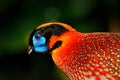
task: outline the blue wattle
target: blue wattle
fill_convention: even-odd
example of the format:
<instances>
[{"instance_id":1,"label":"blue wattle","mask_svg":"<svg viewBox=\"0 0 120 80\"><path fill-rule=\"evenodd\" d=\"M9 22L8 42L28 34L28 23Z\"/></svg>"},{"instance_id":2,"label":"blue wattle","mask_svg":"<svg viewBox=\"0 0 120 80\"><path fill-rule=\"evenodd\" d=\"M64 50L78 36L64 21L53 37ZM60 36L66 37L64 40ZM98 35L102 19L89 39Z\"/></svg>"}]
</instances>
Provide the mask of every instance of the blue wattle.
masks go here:
<instances>
[{"instance_id":1,"label":"blue wattle","mask_svg":"<svg viewBox=\"0 0 120 80\"><path fill-rule=\"evenodd\" d=\"M35 38L35 34L33 37L33 42L34 50L37 52L44 52L48 50L48 48L46 44L46 38L44 36L40 36L40 38L38 39Z\"/></svg>"},{"instance_id":2,"label":"blue wattle","mask_svg":"<svg viewBox=\"0 0 120 80\"><path fill-rule=\"evenodd\" d=\"M38 47L34 47L34 50L37 52L44 52L48 50L49 49L45 46L36 46Z\"/></svg>"}]
</instances>

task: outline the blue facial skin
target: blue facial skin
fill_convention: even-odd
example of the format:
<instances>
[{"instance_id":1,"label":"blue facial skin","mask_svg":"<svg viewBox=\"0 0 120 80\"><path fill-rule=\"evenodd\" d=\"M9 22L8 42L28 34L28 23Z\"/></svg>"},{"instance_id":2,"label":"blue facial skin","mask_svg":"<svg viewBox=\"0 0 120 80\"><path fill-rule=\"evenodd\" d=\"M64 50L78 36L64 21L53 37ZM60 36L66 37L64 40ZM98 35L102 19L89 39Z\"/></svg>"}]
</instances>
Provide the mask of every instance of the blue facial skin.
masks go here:
<instances>
[{"instance_id":1,"label":"blue facial skin","mask_svg":"<svg viewBox=\"0 0 120 80\"><path fill-rule=\"evenodd\" d=\"M44 52L48 50L48 47L46 45L46 38L43 36L41 36L37 38L34 36L39 35L39 30L38 33L37 31L33 37L33 45L34 51L39 52Z\"/></svg>"}]
</instances>

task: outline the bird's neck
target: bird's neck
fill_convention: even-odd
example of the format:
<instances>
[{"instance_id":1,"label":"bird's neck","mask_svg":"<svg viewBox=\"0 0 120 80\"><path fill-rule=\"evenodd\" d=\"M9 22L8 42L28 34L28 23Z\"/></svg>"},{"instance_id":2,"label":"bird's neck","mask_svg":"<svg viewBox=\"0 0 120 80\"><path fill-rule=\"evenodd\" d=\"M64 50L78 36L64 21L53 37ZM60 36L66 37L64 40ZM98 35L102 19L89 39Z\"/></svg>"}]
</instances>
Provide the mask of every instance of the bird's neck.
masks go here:
<instances>
[{"instance_id":1,"label":"bird's neck","mask_svg":"<svg viewBox=\"0 0 120 80\"><path fill-rule=\"evenodd\" d=\"M84 36L80 33L76 32L75 33L71 32L72 33L68 32L70 33L66 33L61 36L58 38L57 37L55 38L62 41L62 45L58 48L52 52L52 57L57 66L62 70L64 70L62 71L66 74L67 73L65 68L67 68L71 63L72 61L72 64L76 64L73 62L76 60L73 59L74 55L78 56L75 54L73 54L75 50L77 53L77 46L76 45L80 43L78 39L80 39Z\"/></svg>"}]
</instances>

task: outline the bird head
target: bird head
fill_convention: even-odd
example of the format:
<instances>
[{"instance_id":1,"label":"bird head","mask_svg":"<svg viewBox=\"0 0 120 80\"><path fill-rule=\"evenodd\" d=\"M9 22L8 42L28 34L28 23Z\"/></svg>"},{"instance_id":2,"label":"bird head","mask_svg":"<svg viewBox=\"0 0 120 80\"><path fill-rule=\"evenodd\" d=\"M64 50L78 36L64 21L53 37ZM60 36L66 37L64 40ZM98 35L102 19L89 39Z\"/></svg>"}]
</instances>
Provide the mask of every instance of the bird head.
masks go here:
<instances>
[{"instance_id":1,"label":"bird head","mask_svg":"<svg viewBox=\"0 0 120 80\"><path fill-rule=\"evenodd\" d=\"M60 39L60 35L61 36L65 33L70 31L74 31L75 30L68 25L63 23L57 22L48 22L50 23L46 23L41 25L34 29L30 36L29 41L28 53L31 54L31 52L44 53L49 53L58 48L62 45L63 41L63 40Z\"/></svg>"}]
</instances>

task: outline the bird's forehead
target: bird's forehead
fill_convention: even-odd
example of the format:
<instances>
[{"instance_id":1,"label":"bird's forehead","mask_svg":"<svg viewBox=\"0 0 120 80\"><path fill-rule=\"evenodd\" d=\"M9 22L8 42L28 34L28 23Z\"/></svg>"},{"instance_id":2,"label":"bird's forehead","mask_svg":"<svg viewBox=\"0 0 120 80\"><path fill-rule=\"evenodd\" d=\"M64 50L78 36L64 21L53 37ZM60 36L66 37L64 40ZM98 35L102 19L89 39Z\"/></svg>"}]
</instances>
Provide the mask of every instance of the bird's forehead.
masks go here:
<instances>
[{"instance_id":1,"label":"bird's forehead","mask_svg":"<svg viewBox=\"0 0 120 80\"><path fill-rule=\"evenodd\" d=\"M47 23L42 24L35 29L37 30L44 27L54 24L63 25L65 28L65 25L68 25L60 22L49 22Z\"/></svg>"},{"instance_id":2,"label":"bird's forehead","mask_svg":"<svg viewBox=\"0 0 120 80\"><path fill-rule=\"evenodd\" d=\"M43 24L37 27L36 30L41 29L39 28L45 27L54 23L46 23L44 24Z\"/></svg>"},{"instance_id":3,"label":"bird's forehead","mask_svg":"<svg viewBox=\"0 0 120 80\"><path fill-rule=\"evenodd\" d=\"M73 29L70 25L59 22L47 22L49 23L42 24L35 29L37 30L44 27L49 26L53 24L57 24L62 26L67 29L71 31L75 31L75 29Z\"/></svg>"}]
</instances>

